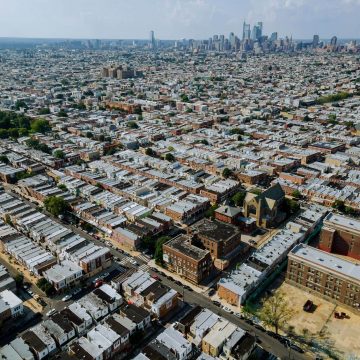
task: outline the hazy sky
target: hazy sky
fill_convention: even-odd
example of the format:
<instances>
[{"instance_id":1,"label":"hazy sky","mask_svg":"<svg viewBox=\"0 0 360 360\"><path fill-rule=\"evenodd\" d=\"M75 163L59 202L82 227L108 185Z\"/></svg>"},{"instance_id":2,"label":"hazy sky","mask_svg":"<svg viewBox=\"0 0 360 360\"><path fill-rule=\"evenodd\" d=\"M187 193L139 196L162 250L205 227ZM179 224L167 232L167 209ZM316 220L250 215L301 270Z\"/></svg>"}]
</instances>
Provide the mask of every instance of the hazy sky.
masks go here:
<instances>
[{"instance_id":1,"label":"hazy sky","mask_svg":"<svg viewBox=\"0 0 360 360\"><path fill-rule=\"evenodd\" d=\"M280 36L291 35L295 38L311 38L313 34L319 34L321 38L328 38L335 34L341 38L360 38L360 0L0 0L0 37L51 37L84 38L149 38L149 30L153 29L157 38L162 39L197 38L207 38L213 34L228 34L232 31L236 34L241 34L244 19L252 24L257 21L263 21L265 35L277 30Z\"/></svg>"}]
</instances>

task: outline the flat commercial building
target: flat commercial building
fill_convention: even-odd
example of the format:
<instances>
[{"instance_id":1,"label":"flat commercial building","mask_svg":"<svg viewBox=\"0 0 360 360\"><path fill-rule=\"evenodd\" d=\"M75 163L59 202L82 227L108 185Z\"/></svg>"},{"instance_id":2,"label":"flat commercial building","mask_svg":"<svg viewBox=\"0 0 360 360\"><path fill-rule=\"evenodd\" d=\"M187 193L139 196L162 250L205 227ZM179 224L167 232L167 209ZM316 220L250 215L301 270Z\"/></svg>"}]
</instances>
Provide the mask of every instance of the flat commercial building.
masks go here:
<instances>
[{"instance_id":1,"label":"flat commercial building","mask_svg":"<svg viewBox=\"0 0 360 360\"><path fill-rule=\"evenodd\" d=\"M360 260L360 221L347 217L339 215L333 213L329 213L324 220L324 225L321 232L319 247L321 250L351 257Z\"/></svg>"},{"instance_id":2,"label":"flat commercial building","mask_svg":"<svg viewBox=\"0 0 360 360\"><path fill-rule=\"evenodd\" d=\"M314 292L328 300L348 307L360 312L360 264L349 261L307 245L303 244L299 244L289 253L288 258L289 258L286 278L288 283L301 288L308 289L312 292Z\"/></svg>"}]
</instances>

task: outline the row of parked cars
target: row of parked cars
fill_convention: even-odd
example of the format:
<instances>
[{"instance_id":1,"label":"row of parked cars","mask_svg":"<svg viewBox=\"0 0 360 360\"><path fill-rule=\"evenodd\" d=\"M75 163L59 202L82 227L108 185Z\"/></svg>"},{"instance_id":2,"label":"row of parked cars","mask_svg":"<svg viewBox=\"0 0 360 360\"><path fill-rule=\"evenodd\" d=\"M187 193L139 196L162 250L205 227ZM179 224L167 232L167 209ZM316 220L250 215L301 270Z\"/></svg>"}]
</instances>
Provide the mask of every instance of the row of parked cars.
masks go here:
<instances>
[{"instance_id":1,"label":"row of parked cars","mask_svg":"<svg viewBox=\"0 0 360 360\"><path fill-rule=\"evenodd\" d=\"M162 271L161 271L154 267L149 268L154 272L157 273L171 281L172 281L179 286L180 286L189 291L193 291L193 290L190 286L186 285L184 285L181 281L177 280L175 280L172 276L168 275ZM158 277L157 276L157 280L161 281L162 280Z\"/></svg>"}]
</instances>

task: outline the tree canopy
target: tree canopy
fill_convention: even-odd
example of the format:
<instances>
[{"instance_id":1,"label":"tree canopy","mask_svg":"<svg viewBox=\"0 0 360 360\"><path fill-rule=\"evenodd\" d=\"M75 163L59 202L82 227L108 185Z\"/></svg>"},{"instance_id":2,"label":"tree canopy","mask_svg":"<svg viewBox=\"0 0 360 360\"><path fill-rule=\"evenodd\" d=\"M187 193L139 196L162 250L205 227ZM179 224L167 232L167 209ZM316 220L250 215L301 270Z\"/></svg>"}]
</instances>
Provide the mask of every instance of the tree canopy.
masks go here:
<instances>
[{"instance_id":1,"label":"tree canopy","mask_svg":"<svg viewBox=\"0 0 360 360\"><path fill-rule=\"evenodd\" d=\"M158 239L157 240L155 246L155 256L154 254L155 261L158 265L159 264L163 265L163 250L162 248L163 244L170 240L170 237L166 236L163 236Z\"/></svg>"},{"instance_id":2,"label":"tree canopy","mask_svg":"<svg viewBox=\"0 0 360 360\"><path fill-rule=\"evenodd\" d=\"M232 171L228 168L224 168L223 173L222 171L222 175L224 178L228 178L232 175Z\"/></svg>"},{"instance_id":3,"label":"tree canopy","mask_svg":"<svg viewBox=\"0 0 360 360\"><path fill-rule=\"evenodd\" d=\"M60 197L55 196L51 196L46 198L44 202L45 208L46 210L54 216L58 217L59 215L63 215L68 211L70 210L70 206L68 202L62 198Z\"/></svg>"},{"instance_id":4,"label":"tree canopy","mask_svg":"<svg viewBox=\"0 0 360 360\"><path fill-rule=\"evenodd\" d=\"M242 206L243 204L244 198L245 200L246 192L244 191L239 191L233 195L231 199L233 203L237 206Z\"/></svg>"},{"instance_id":5,"label":"tree canopy","mask_svg":"<svg viewBox=\"0 0 360 360\"><path fill-rule=\"evenodd\" d=\"M263 301L262 306L258 314L260 318L266 326L274 327L276 334L278 334L279 329L284 327L292 317L294 313L284 295L281 291L276 291L274 295L268 298Z\"/></svg>"},{"instance_id":6,"label":"tree canopy","mask_svg":"<svg viewBox=\"0 0 360 360\"><path fill-rule=\"evenodd\" d=\"M31 131L39 133L45 133L51 131L51 127L49 123L49 121L42 119L38 119L31 122Z\"/></svg>"}]
</instances>

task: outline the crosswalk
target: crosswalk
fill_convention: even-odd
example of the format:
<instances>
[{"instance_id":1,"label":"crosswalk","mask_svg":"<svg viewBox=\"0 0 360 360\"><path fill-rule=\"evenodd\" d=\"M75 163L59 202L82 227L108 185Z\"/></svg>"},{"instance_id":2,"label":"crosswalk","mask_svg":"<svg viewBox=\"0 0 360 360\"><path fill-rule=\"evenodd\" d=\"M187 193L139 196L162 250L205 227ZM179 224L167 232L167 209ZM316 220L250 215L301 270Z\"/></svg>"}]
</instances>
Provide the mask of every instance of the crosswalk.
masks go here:
<instances>
[{"instance_id":1,"label":"crosswalk","mask_svg":"<svg viewBox=\"0 0 360 360\"><path fill-rule=\"evenodd\" d=\"M126 267L134 267L134 263L133 265L129 260L130 259L125 257L118 261L119 266L120 265ZM149 265L145 264L143 264L138 267L139 270L148 271L150 269Z\"/></svg>"},{"instance_id":2,"label":"crosswalk","mask_svg":"<svg viewBox=\"0 0 360 360\"><path fill-rule=\"evenodd\" d=\"M142 264L144 265L139 266L138 270L147 271L151 268L146 264Z\"/></svg>"},{"instance_id":3,"label":"crosswalk","mask_svg":"<svg viewBox=\"0 0 360 360\"><path fill-rule=\"evenodd\" d=\"M150 260L150 258L143 254L140 254L135 257L142 261L146 263L148 263Z\"/></svg>"}]
</instances>

